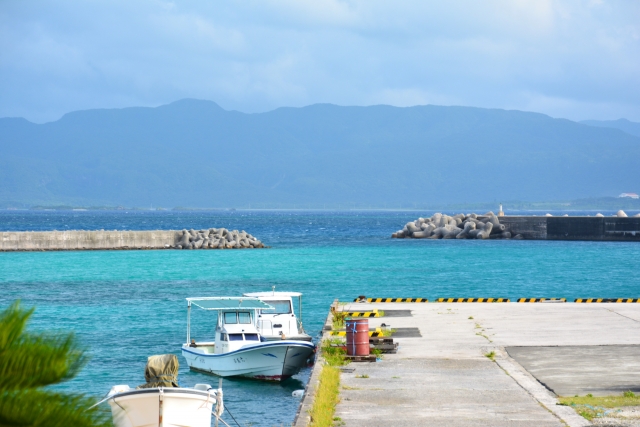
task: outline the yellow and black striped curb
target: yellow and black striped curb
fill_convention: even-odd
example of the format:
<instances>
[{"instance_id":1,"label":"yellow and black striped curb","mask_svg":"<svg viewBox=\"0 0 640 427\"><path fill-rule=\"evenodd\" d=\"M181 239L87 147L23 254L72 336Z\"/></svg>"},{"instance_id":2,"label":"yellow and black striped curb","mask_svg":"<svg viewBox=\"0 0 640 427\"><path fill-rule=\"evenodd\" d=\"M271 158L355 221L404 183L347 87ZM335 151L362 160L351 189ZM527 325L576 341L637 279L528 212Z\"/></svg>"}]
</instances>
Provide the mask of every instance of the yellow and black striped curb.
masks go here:
<instances>
[{"instance_id":1,"label":"yellow and black striped curb","mask_svg":"<svg viewBox=\"0 0 640 427\"><path fill-rule=\"evenodd\" d=\"M368 318L381 317L379 312L378 309L374 309L371 311L350 311L338 312L350 317L366 317Z\"/></svg>"},{"instance_id":2,"label":"yellow and black striped curb","mask_svg":"<svg viewBox=\"0 0 640 427\"><path fill-rule=\"evenodd\" d=\"M343 312L346 316L350 317L371 318L380 317L379 313L377 312Z\"/></svg>"},{"instance_id":3,"label":"yellow and black striped curb","mask_svg":"<svg viewBox=\"0 0 640 427\"><path fill-rule=\"evenodd\" d=\"M512 302L507 298L438 298L431 302L440 303L501 303ZM589 299L580 298L568 302L583 303L640 303L640 298L587 298ZM374 303L384 303L403 302L408 303L412 302L419 303L425 303L430 301L426 298L367 298L365 302ZM532 303L550 301L560 301L567 302L567 298L518 298L515 302L522 303ZM347 312L346 314L353 317L380 317L372 314L378 311L374 310L370 312ZM354 302L362 301L356 298Z\"/></svg>"},{"instance_id":4,"label":"yellow and black striped curb","mask_svg":"<svg viewBox=\"0 0 640 427\"><path fill-rule=\"evenodd\" d=\"M381 331L369 331L368 333L369 337L379 337L383 336L383 332ZM346 336L346 331L332 331L331 334L331 336Z\"/></svg>"},{"instance_id":5,"label":"yellow and black striped curb","mask_svg":"<svg viewBox=\"0 0 640 427\"><path fill-rule=\"evenodd\" d=\"M373 303L424 303L428 302L428 298L366 298L366 302ZM355 302L362 301L357 298L353 300Z\"/></svg>"},{"instance_id":6,"label":"yellow and black striped curb","mask_svg":"<svg viewBox=\"0 0 640 427\"><path fill-rule=\"evenodd\" d=\"M439 298L434 302L443 303L505 303L510 302L510 299L504 298Z\"/></svg>"}]
</instances>

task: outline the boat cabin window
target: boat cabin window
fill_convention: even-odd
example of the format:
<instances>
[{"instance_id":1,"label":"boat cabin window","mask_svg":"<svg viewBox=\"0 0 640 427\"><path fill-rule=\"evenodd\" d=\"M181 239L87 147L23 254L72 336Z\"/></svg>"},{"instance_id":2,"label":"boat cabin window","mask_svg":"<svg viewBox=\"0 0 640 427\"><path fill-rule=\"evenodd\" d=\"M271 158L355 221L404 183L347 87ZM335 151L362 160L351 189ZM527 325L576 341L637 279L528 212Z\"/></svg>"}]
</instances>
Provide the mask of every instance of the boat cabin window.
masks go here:
<instances>
[{"instance_id":1,"label":"boat cabin window","mask_svg":"<svg viewBox=\"0 0 640 427\"><path fill-rule=\"evenodd\" d=\"M238 312L238 317L240 325L241 324L251 324L251 316L249 312Z\"/></svg>"},{"instance_id":2,"label":"boat cabin window","mask_svg":"<svg viewBox=\"0 0 640 427\"><path fill-rule=\"evenodd\" d=\"M291 313L291 304L289 300L284 300L280 301L267 301L268 304L274 307L273 309L263 309L261 313L268 314L287 314Z\"/></svg>"},{"instance_id":3,"label":"boat cabin window","mask_svg":"<svg viewBox=\"0 0 640 427\"><path fill-rule=\"evenodd\" d=\"M241 333L230 333L232 334L228 334L229 341L242 341L243 339L243 334Z\"/></svg>"},{"instance_id":4,"label":"boat cabin window","mask_svg":"<svg viewBox=\"0 0 640 427\"><path fill-rule=\"evenodd\" d=\"M245 333L245 340L259 341L259 339L258 334L250 333Z\"/></svg>"},{"instance_id":5,"label":"boat cabin window","mask_svg":"<svg viewBox=\"0 0 640 427\"><path fill-rule=\"evenodd\" d=\"M228 341L228 338L226 333L222 333L221 336L221 341Z\"/></svg>"},{"instance_id":6,"label":"boat cabin window","mask_svg":"<svg viewBox=\"0 0 640 427\"><path fill-rule=\"evenodd\" d=\"M224 323L227 324L234 324L238 323L237 320L237 313L235 312L225 312L224 315Z\"/></svg>"}]
</instances>

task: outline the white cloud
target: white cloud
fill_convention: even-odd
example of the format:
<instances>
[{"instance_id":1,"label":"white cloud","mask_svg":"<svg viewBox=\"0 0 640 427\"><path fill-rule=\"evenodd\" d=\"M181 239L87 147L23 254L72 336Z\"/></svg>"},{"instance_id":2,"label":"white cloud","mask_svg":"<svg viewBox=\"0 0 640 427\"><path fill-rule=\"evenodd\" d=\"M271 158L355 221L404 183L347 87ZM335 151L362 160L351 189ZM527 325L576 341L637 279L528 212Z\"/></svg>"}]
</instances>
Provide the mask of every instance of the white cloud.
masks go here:
<instances>
[{"instance_id":1,"label":"white cloud","mask_svg":"<svg viewBox=\"0 0 640 427\"><path fill-rule=\"evenodd\" d=\"M89 108L163 104L185 97L211 99L226 107L248 112L323 102L352 105L387 103L404 106L424 103L465 105L533 110L574 119L610 117L614 113L640 122L640 2L602 1L557 2L549 0L424 1L338 0L256 0L221 2L194 1L190 2L105 0L79 3L65 0L37 2L0 2L0 105L0 116L24 116L35 121L54 120L67 111Z\"/></svg>"}]
</instances>

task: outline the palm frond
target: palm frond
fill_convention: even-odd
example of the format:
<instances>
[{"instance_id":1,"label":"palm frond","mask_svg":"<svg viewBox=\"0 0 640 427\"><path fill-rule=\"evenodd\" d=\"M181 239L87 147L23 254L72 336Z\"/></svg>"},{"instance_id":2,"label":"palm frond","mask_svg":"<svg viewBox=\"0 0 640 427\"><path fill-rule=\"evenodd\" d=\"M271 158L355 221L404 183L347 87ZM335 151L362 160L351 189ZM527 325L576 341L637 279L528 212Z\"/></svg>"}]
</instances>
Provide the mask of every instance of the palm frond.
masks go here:
<instances>
[{"instance_id":1,"label":"palm frond","mask_svg":"<svg viewBox=\"0 0 640 427\"><path fill-rule=\"evenodd\" d=\"M0 353L3 349L7 348L20 339L26 327L26 324L29 318L34 311L34 308L27 310L20 309L20 301L18 300L13 303L4 311L0 315Z\"/></svg>"},{"instance_id":2,"label":"palm frond","mask_svg":"<svg viewBox=\"0 0 640 427\"><path fill-rule=\"evenodd\" d=\"M106 407L89 409L95 400L79 394L66 394L43 390L42 387L69 379L76 375L86 362L84 352L78 345L73 334L57 335L27 333L26 325L34 309L26 310L21 308L18 300L0 314L0 427L107 427L112 425Z\"/></svg>"},{"instance_id":3,"label":"palm frond","mask_svg":"<svg viewBox=\"0 0 640 427\"><path fill-rule=\"evenodd\" d=\"M82 395L71 395L48 392L32 389L23 391L12 391L0 392L0 427L10 426L47 427L111 427L112 425L109 413L106 409L98 407L87 410L95 401Z\"/></svg>"},{"instance_id":4,"label":"palm frond","mask_svg":"<svg viewBox=\"0 0 640 427\"><path fill-rule=\"evenodd\" d=\"M84 351L80 349L73 334L62 336L50 336L42 334L32 334L25 332L26 323L34 310L22 310L17 301L0 315L0 390L14 390L51 385L71 378L77 374L87 361Z\"/></svg>"}]
</instances>

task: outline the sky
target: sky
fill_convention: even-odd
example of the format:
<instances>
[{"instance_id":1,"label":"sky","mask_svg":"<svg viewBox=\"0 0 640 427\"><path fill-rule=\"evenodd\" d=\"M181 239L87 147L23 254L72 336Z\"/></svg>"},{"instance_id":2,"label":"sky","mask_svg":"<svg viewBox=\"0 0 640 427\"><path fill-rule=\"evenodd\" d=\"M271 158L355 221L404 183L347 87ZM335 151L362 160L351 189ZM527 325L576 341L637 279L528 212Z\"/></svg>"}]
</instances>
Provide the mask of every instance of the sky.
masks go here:
<instances>
[{"instance_id":1,"label":"sky","mask_svg":"<svg viewBox=\"0 0 640 427\"><path fill-rule=\"evenodd\" d=\"M163 105L184 98L210 99L225 108L251 113L287 106L297 107L318 103L345 105L457 105L532 111L573 120L626 118L640 123L640 1L454 0L441 1L413 0L300 0L186 1L136 0L36 1L0 0L0 117L23 117L38 123L56 120L71 110Z\"/></svg>"}]
</instances>

